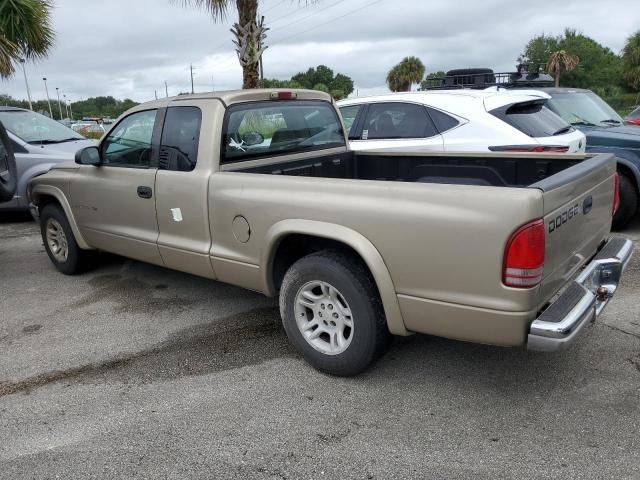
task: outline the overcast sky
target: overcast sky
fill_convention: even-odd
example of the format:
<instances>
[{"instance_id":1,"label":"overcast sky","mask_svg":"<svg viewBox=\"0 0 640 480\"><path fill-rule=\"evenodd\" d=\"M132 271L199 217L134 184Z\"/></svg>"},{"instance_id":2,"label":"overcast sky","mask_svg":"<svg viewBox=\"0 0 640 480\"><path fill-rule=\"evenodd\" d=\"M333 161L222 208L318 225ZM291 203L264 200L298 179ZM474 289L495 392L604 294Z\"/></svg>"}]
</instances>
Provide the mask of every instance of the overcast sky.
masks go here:
<instances>
[{"instance_id":1,"label":"overcast sky","mask_svg":"<svg viewBox=\"0 0 640 480\"><path fill-rule=\"evenodd\" d=\"M312 66L324 64L353 78L360 95L384 92L386 72L404 56L413 55L420 57L429 72L471 66L491 67L497 70L511 70L528 40L537 33L560 34L566 26L580 30L617 53L621 50L627 36L640 27L640 0L455 0L321 0L314 3L294 0L261 0L260 4L270 30L264 60L265 76L285 79ZM232 89L241 87L241 71L234 53L229 29L237 14L233 8L226 22L215 24L205 12L182 8L177 0L54 0L53 25L56 32L56 44L47 60L27 66L27 73L34 98L45 98L42 77L47 77L50 94L55 97L55 86L73 101L91 96L106 95L145 101L164 94L164 80L168 83L169 95L190 90L189 63L195 66L195 91ZM0 83L0 93L7 93L17 98L27 98L21 71L14 78Z\"/></svg>"}]
</instances>

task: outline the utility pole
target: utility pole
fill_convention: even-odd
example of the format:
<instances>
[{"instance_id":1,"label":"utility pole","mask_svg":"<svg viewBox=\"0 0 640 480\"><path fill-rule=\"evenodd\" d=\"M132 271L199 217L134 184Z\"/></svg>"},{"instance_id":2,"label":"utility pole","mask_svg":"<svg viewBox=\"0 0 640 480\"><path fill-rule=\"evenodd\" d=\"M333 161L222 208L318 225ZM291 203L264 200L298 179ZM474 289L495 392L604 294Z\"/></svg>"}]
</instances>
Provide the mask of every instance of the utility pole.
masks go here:
<instances>
[{"instance_id":1,"label":"utility pole","mask_svg":"<svg viewBox=\"0 0 640 480\"><path fill-rule=\"evenodd\" d=\"M26 74L25 63L25 59L20 57L19 61L22 67L24 76L25 83L28 99L29 106L30 110L33 110L32 103L31 94Z\"/></svg>"},{"instance_id":2,"label":"utility pole","mask_svg":"<svg viewBox=\"0 0 640 480\"><path fill-rule=\"evenodd\" d=\"M45 77L43 77L43 79L45 87L47 99L49 109L50 117L51 118L53 119L53 117L50 99L48 91L47 82L47 78Z\"/></svg>"},{"instance_id":3,"label":"utility pole","mask_svg":"<svg viewBox=\"0 0 640 480\"><path fill-rule=\"evenodd\" d=\"M72 103L69 99L69 108L70 116L71 120L73 120Z\"/></svg>"},{"instance_id":4,"label":"utility pole","mask_svg":"<svg viewBox=\"0 0 640 480\"><path fill-rule=\"evenodd\" d=\"M260 50L259 62L260 78L260 85L262 88L264 79L263 62L263 51L268 47L265 47ZM263 42L266 38L266 30L269 30L264 28L264 16L261 16L259 26L262 32L260 38L260 46L263 47Z\"/></svg>"},{"instance_id":5,"label":"utility pole","mask_svg":"<svg viewBox=\"0 0 640 480\"><path fill-rule=\"evenodd\" d=\"M190 68L191 84L191 93L194 94L194 85L193 70L193 66L194 65L190 64Z\"/></svg>"},{"instance_id":6,"label":"utility pole","mask_svg":"<svg viewBox=\"0 0 640 480\"><path fill-rule=\"evenodd\" d=\"M167 99L169 95L168 94L168 88L166 80L164 81L165 87L165 91Z\"/></svg>"},{"instance_id":7,"label":"utility pole","mask_svg":"<svg viewBox=\"0 0 640 480\"><path fill-rule=\"evenodd\" d=\"M56 87L56 91L57 95L59 109L60 119L61 121L63 117L61 107L60 97L59 93L59 89L60 88Z\"/></svg>"}]
</instances>

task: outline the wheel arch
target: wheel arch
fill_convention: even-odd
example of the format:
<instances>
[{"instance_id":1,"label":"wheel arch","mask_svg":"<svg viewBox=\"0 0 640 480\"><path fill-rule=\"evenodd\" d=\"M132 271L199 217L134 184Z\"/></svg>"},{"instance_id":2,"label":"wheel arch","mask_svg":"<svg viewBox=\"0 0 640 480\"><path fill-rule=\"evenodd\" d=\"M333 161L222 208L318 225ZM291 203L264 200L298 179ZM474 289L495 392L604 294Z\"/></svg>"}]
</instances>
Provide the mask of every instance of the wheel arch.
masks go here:
<instances>
[{"instance_id":1,"label":"wheel arch","mask_svg":"<svg viewBox=\"0 0 640 480\"><path fill-rule=\"evenodd\" d=\"M290 219L276 223L267 232L261 261L264 289L270 295L276 295L281 280L288 267L304 255L326 248L341 248L356 254L368 268L378 289L383 306L389 330L394 335L410 335L405 327L392 279L381 255L372 243L361 234L349 228L339 225L324 222L296 219ZM288 256L283 246L291 246L291 242L295 242L300 248Z\"/></svg>"},{"instance_id":2,"label":"wheel arch","mask_svg":"<svg viewBox=\"0 0 640 480\"><path fill-rule=\"evenodd\" d=\"M58 205L64 211L77 243L80 248L88 250L92 248L86 241L80 232L68 201L62 190L54 186L48 185L35 185L30 194L30 201L41 210L45 205L53 203Z\"/></svg>"}]
</instances>

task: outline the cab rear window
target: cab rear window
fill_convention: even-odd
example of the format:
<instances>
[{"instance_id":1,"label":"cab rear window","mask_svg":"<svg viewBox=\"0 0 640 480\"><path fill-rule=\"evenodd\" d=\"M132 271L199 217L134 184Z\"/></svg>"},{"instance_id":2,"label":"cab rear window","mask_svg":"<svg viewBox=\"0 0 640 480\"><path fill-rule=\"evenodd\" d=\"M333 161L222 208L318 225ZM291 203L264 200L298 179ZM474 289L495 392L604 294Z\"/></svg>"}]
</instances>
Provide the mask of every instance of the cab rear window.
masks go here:
<instances>
[{"instance_id":1,"label":"cab rear window","mask_svg":"<svg viewBox=\"0 0 640 480\"><path fill-rule=\"evenodd\" d=\"M345 140L342 125L333 106L329 102L317 101L279 101L257 102L235 105L229 108L226 114L223 130L222 164L264 157L268 157L345 146Z\"/></svg>"},{"instance_id":2,"label":"cab rear window","mask_svg":"<svg viewBox=\"0 0 640 480\"><path fill-rule=\"evenodd\" d=\"M556 135L568 133L575 129L568 123L545 106L543 101L535 101L533 102L526 102L509 105L491 111L490 113L511 126L531 137L548 137Z\"/></svg>"}]
</instances>

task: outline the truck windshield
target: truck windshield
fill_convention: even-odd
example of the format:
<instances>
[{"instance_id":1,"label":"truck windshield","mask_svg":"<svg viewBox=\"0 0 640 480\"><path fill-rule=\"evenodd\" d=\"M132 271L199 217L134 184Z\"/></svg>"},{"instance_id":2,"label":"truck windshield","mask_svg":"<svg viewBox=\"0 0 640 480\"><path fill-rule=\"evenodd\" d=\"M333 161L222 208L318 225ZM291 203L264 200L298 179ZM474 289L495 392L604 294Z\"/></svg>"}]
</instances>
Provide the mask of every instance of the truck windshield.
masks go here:
<instances>
[{"instance_id":1,"label":"truck windshield","mask_svg":"<svg viewBox=\"0 0 640 480\"><path fill-rule=\"evenodd\" d=\"M82 136L60 123L45 116L31 111L23 110L6 110L0 112L0 121L5 125L6 129L27 143L38 144L50 144L85 139Z\"/></svg>"},{"instance_id":2,"label":"truck windshield","mask_svg":"<svg viewBox=\"0 0 640 480\"><path fill-rule=\"evenodd\" d=\"M553 93L552 98L547 101L547 106L554 112L573 125L578 126L612 126L621 125L623 122L622 118L605 102L598 96L592 92L576 91L570 91L559 93Z\"/></svg>"},{"instance_id":3,"label":"truck windshield","mask_svg":"<svg viewBox=\"0 0 640 480\"><path fill-rule=\"evenodd\" d=\"M258 102L233 106L228 111L224 129L224 145L222 162L232 162L241 160L336 147L345 146L345 141L342 125L333 106L329 102L319 101L280 101Z\"/></svg>"}]
</instances>

